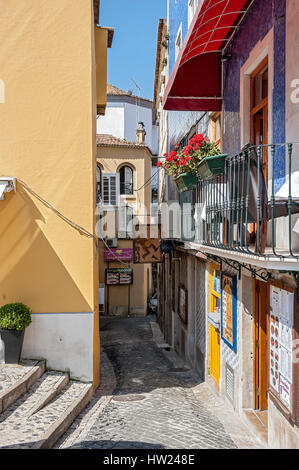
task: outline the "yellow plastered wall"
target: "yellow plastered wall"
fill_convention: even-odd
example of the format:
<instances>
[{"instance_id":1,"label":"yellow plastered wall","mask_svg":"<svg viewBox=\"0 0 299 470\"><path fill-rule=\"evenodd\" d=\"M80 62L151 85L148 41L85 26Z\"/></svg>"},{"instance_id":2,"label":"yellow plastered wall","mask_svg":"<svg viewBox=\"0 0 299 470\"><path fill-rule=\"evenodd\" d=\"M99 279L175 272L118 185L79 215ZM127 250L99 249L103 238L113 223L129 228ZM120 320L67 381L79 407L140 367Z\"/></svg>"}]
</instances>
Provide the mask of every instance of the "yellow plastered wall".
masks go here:
<instances>
[{"instance_id":1,"label":"yellow plastered wall","mask_svg":"<svg viewBox=\"0 0 299 470\"><path fill-rule=\"evenodd\" d=\"M95 26L95 39L96 61L96 86L97 104L98 114L105 114L106 105L107 101L107 59L108 37L108 30Z\"/></svg>"},{"instance_id":2,"label":"yellow plastered wall","mask_svg":"<svg viewBox=\"0 0 299 470\"><path fill-rule=\"evenodd\" d=\"M147 149L143 148L108 146L98 146L97 153L97 159L101 166L103 173L116 173L122 165L127 164L133 168L134 172L134 189L138 190L131 196L124 197L123 200L129 204L135 206L135 214L139 214L141 223L144 223L150 219L143 219L144 211L144 206L150 215L151 191L151 184L144 185L151 179L151 155ZM129 303L132 315L140 313L141 315L146 313L147 300L152 288L152 270L150 264L136 264L126 265L110 262L109 268L124 268L129 267L133 268L134 283L130 287L130 293L128 286L110 286L105 288L106 300L106 308L109 308L109 312L119 312L120 315L125 315L129 310ZM100 282L105 283L105 270L109 266L104 261L104 244L101 244L100 253ZM133 248L133 240L120 240L119 238L118 243L118 248Z\"/></svg>"},{"instance_id":3,"label":"yellow plastered wall","mask_svg":"<svg viewBox=\"0 0 299 470\"><path fill-rule=\"evenodd\" d=\"M0 105L0 175L19 178L66 216L93 234L95 227L95 151L96 89L93 2L84 0L25 0L0 0L1 11L0 22L1 47L0 54L0 79L5 83L5 102ZM95 312L94 348L94 384L99 381L98 296L98 261L96 256L94 240L76 230L43 204L18 182L16 195L10 192L0 204L0 304L17 301L21 301L29 305L34 313Z\"/></svg>"},{"instance_id":4,"label":"yellow plastered wall","mask_svg":"<svg viewBox=\"0 0 299 470\"><path fill-rule=\"evenodd\" d=\"M129 286L105 286L105 305L106 313L122 316L133 315L145 315L147 310L147 304L148 296L151 290L152 285L151 274L151 264L134 264L133 262L129 263L110 262L108 263L104 261L104 255L105 247L104 243L101 243L100 248L100 283L105 283L105 268L133 268L133 284ZM118 239L118 248L133 248L133 240L124 240Z\"/></svg>"},{"instance_id":5,"label":"yellow plastered wall","mask_svg":"<svg viewBox=\"0 0 299 470\"><path fill-rule=\"evenodd\" d=\"M135 204L138 212L140 216L144 205L147 209L147 213L150 214L151 194L151 184L143 185L151 179L151 155L149 151L146 147L126 147L110 146L98 146L97 151L97 159L101 166L103 173L116 173L122 165L127 164L134 170L134 188L135 190L133 196L128 196L124 199L130 204Z\"/></svg>"}]
</instances>

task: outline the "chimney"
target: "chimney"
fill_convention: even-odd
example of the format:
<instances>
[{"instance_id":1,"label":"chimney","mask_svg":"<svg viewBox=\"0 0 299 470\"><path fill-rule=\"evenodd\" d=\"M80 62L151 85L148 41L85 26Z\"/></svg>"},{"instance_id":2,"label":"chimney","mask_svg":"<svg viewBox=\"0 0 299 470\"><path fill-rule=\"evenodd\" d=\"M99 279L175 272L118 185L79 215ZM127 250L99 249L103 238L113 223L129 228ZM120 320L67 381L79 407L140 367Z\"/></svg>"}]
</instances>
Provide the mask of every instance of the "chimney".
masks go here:
<instances>
[{"instance_id":1,"label":"chimney","mask_svg":"<svg viewBox=\"0 0 299 470\"><path fill-rule=\"evenodd\" d=\"M145 144L145 140L146 132L144 127L144 123L139 121L136 133L137 139L137 144Z\"/></svg>"}]
</instances>

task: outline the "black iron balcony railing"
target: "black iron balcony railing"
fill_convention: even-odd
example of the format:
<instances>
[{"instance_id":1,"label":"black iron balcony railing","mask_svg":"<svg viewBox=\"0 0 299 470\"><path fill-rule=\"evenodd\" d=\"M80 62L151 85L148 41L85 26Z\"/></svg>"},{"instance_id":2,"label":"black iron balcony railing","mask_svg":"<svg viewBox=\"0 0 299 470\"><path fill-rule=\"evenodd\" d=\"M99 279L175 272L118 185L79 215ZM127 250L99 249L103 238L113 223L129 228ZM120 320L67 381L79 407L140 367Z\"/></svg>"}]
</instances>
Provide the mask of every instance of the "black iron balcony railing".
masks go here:
<instances>
[{"instance_id":1,"label":"black iron balcony railing","mask_svg":"<svg viewBox=\"0 0 299 470\"><path fill-rule=\"evenodd\" d=\"M185 238L201 244L225 250L231 250L258 256L272 256L282 258L299 258L299 227L295 227L299 217L299 143L285 143L271 145L247 146L236 156L226 158L225 163L224 173L207 180L198 179L195 210L195 230L191 237Z\"/></svg>"}]
</instances>

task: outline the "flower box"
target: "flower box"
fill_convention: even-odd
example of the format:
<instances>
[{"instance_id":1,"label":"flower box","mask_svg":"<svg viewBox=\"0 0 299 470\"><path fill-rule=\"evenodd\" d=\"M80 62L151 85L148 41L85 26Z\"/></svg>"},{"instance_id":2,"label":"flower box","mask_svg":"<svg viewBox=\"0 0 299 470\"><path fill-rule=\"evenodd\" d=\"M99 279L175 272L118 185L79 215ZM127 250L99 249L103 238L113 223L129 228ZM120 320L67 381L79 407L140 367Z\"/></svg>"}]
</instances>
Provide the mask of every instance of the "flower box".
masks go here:
<instances>
[{"instance_id":1,"label":"flower box","mask_svg":"<svg viewBox=\"0 0 299 470\"><path fill-rule=\"evenodd\" d=\"M200 163L198 167L198 171L200 175L201 179L205 180L217 175L219 175L224 173L225 165L225 160L227 156L227 154L220 154L222 155L217 155L204 158Z\"/></svg>"},{"instance_id":2,"label":"flower box","mask_svg":"<svg viewBox=\"0 0 299 470\"><path fill-rule=\"evenodd\" d=\"M178 188L179 192L182 192L195 189L196 187L197 181L197 177L196 173L194 173L188 172L190 173L185 173L181 174L175 178L175 181Z\"/></svg>"}]
</instances>

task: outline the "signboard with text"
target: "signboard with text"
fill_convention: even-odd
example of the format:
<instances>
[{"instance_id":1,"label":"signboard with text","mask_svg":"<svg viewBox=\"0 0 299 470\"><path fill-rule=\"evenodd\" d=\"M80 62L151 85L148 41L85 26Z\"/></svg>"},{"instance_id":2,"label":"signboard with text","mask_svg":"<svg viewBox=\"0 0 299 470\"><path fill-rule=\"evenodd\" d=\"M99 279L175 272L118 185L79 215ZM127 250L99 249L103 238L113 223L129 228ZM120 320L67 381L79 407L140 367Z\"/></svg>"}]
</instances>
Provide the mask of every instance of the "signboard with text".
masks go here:
<instances>
[{"instance_id":1,"label":"signboard with text","mask_svg":"<svg viewBox=\"0 0 299 470\"><path fill-rule=\"evenodd\" d=\"M105 274L105 282L107 286L118 285L129 285L133 284L133 269L106 269Z\"/></svg>"},{"instance_id":2,"label":"signboard with text","mask_svg":"<svg viewBox=\"0 0 299 470\"><path fill-rule=\"evenodd\" d=\"M237 351L237 280L236 276L231 276L226 274L222 274L221 283L221 338L229 347L235 351Z\"/></svg>"},{"instance_id":3,"label":"signboard with text","mask_svg":"<svg viewBox=\"0 0 299 470\"><path fill-rule=\"evenodd\" d=\"M134 252L133 248L106 248L105 250L104 257L104 261L107 262L111 262L124 261L122 262L129 261L127 262L133 261L134 256Z\"/></svg>"}]
</instances>

